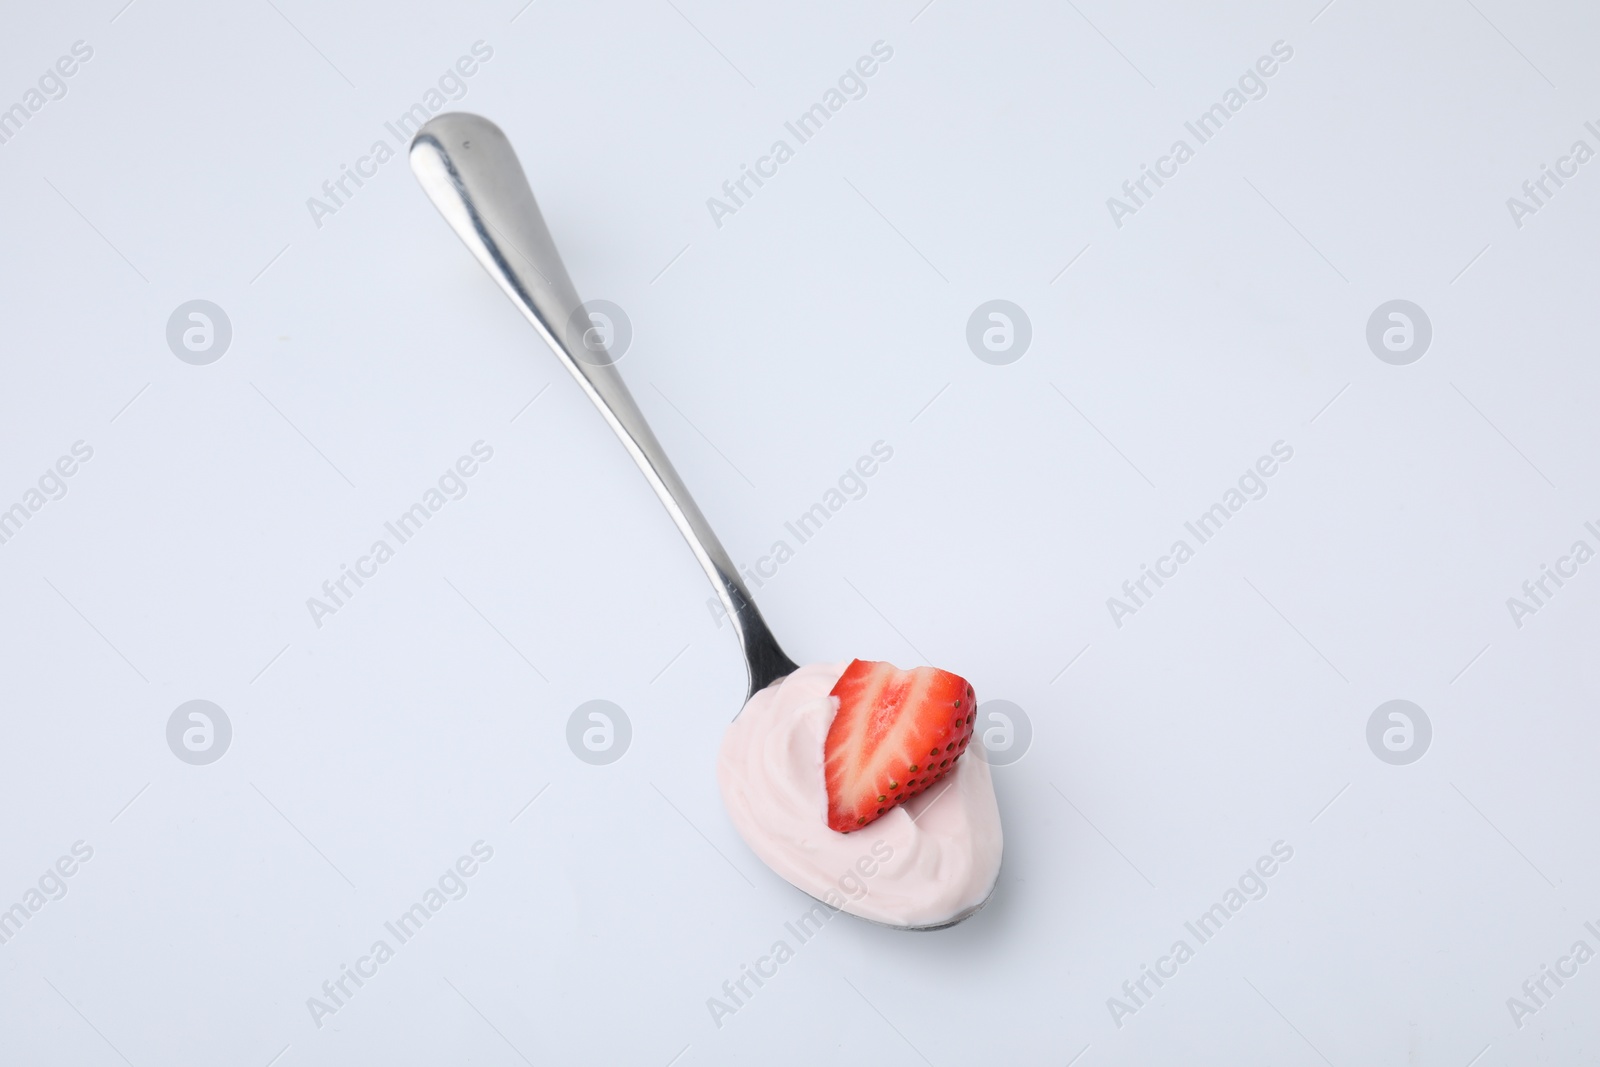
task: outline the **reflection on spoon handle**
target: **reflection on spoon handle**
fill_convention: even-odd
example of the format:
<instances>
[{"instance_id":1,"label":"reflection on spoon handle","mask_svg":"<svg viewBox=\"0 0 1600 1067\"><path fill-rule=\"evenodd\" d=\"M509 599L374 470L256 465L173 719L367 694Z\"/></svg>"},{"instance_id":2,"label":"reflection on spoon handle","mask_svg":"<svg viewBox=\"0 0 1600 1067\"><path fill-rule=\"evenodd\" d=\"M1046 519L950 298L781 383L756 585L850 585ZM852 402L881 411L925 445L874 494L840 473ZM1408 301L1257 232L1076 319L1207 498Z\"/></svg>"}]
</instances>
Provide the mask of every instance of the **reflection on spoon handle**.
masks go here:
<instances>
[{"instance_id":1,"label":"reflection on spoon handle","mask_svg":"<svg viewBox=\"0 0 1600 1067\"><path fill-rule=\"evenodd\" d=\"M591 327L539 211L518 159L502 131L484 118L466 113L447 113L433 118L420 129L410 147L410 164L424 190L452 228L578 381L629 451L707 573L739 637L749 670L751 695L795 669L770 632L732 562L672 466L610 359L587 348L581 335Z\"/></svg>"}]
</instances>

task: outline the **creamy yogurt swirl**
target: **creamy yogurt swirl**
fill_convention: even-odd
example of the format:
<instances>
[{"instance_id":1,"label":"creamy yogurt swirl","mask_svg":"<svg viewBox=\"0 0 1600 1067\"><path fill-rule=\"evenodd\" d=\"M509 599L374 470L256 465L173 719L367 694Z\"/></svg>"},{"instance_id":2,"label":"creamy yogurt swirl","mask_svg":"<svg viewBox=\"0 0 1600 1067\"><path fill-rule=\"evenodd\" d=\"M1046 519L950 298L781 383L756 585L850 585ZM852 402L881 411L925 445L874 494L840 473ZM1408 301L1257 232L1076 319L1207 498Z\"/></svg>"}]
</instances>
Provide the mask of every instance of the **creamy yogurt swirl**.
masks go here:
<instances>
[{"instance_id":1,"label":"creamy yogurt swirl","mask_svg":"<svg viewBox=\"0 0 1600 1067\"><path fill-rule=\"evenodd\" d=\"M824 759L825 739L838 707L830 692L849 663L807 665L752 697L725 735L718 759L718 777L727 811L745 841L773 870L807 893L851 914L894 926L927 926L947 922L985 901L998 878L1004 840L990 772L980 744L972 744L944 781L857 831L845 835L828 828Z\"/></svg>"}]
</instances>

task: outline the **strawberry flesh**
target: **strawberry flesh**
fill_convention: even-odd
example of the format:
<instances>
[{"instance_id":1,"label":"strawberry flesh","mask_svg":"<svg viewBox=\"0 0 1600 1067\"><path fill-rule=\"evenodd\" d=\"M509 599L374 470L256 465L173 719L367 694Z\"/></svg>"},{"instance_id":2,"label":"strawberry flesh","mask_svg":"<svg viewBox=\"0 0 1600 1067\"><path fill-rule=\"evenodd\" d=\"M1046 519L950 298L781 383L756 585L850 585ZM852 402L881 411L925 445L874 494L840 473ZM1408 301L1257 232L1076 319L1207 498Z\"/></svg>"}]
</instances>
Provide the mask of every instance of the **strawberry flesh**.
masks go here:
<instances>
[{"instance_id":1,"label":"strawberry flesh","mask_svg":"<svg viewBox=\"0 0 1600 1067\"><path fill-rule=\"evenodd\" d=\"M889 663L852 660L830 693L840 701L825 742L825 777L829 804L828 825L842 834L867 826L897 805L912 799L949 774L969 744L974 730L976 703L972 686L960 676L925 666L902 672Z\"/></svg>"}]
</instances>

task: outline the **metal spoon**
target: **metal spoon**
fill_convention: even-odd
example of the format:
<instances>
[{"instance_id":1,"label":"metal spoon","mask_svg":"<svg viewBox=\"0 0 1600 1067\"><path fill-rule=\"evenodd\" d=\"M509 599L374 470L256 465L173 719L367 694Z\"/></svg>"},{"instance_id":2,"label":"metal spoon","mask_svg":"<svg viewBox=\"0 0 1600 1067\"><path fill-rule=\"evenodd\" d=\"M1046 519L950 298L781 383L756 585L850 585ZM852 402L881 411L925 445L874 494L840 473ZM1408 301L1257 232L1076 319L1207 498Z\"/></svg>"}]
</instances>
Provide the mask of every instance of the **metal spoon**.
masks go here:
<instances>
[{"instance_id":1,"label":"metal spoon","mask_svg":"<svg viewBox=\"0 0 1600 1067\"><path fill-rule=\"evenodd\" d=\"M748 670L748 698L797 669L771 633L736 568L664 452L610 358L583 341L590 322L542 218L519 161L504 133L489 120L469 113L444 113L429 120L416 134L409 152L410 165L424 190L452 228L583 388L632 456L709 577L738 636Z\"/></svg>"},{"instance_id":2,"label":"metal spoon","mask_svg":"<svg viewBox=\"0 0 1600 1067\"><path fill-rule=\"evenodd\" d=\"M797 669L770 631L737 570L665 454L604 348L597 350L584 339L591 324L544 223L520 163L504 133L489 120L469 113L444 113L425 123L414 137L408 157L421 186L455 232L569 370L628 450L703 567L735 628L746 662L749 680L747 699ZM936 930L960 922L984 906L987 900L948 920L921 928L886 925L894 929Z\"/></svg>"}]
</instances>

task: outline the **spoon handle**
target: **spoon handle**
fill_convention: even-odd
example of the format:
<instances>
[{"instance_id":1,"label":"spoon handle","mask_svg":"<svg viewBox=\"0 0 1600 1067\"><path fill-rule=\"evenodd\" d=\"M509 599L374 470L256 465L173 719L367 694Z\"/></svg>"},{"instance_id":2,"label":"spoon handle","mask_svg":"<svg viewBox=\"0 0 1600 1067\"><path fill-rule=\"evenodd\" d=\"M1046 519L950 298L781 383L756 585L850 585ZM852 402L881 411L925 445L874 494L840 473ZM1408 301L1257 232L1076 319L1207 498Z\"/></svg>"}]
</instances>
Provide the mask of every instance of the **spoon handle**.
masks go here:
<instances>
[{"instance_id":1,"label":"spoon handle","mask_svg":"<svg viewBox=\"0 0 1600 1067\"><path fill-rule=\"evenodd\" d=\"M748 666L750 695L796 669L770 632L738 572L664 452L607 353L591 349L583 339L591 325L542 218L520 163L503 131L486 119L469 113L445 113L430 119L417 133L410 147L409 162L423 189L459 237L577 380L632 456L709 577L738 636Z\"/></svg>"}]
</instances>

